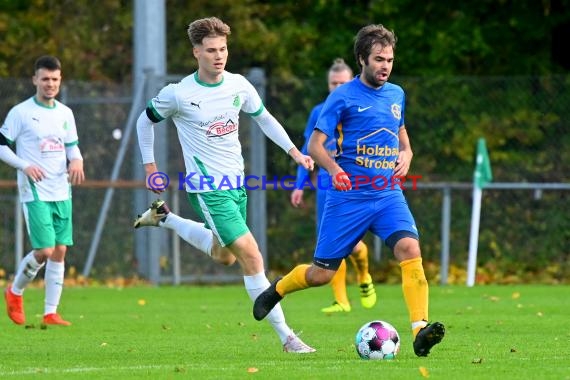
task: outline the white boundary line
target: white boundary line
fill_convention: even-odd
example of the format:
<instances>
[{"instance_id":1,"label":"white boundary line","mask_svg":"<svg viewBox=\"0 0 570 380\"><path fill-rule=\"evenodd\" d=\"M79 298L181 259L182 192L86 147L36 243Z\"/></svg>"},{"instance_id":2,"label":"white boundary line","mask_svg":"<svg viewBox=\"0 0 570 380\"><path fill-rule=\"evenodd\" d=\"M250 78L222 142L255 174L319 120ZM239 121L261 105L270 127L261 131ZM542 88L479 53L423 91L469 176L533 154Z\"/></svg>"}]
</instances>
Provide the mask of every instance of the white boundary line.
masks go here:
<instances>
[{"instance_id":1,"label":"white boundary line","mask_svg":"<svg viewBox=\"0 0 570 380\"><path fill-rule=\"evenodd\" d=\"M39 374L55 374L78 373L87 373L112 370L115 371L146 370L151 369L165 369L178 367L174 364L169 365L141 365L137 366L111 367L87 367L65 368L49 368L41 367L24 369L16 371L7 371L0 369L0 377L7 376L17 376Z\"/></svg>"}]
</instances>

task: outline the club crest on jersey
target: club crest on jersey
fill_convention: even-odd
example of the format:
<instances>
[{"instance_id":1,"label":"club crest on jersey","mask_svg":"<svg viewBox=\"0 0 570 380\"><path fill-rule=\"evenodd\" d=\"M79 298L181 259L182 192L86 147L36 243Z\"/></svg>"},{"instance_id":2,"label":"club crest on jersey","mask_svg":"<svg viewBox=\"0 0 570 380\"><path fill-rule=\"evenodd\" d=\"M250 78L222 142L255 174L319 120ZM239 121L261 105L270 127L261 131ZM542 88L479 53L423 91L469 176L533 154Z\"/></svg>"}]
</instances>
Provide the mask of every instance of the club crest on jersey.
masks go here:
<instances>
[{"instance_id":1,"label":"club crest on jersey","mask_svg":"<svg viewBox=\"0 0 570 380\"><path fill-rule=\"evenodd\" d=\"M396 104L392 104L391 109L391 111L394 117L399 120L401 119L401 109L400 105Z\"/></svg>"},{"instance_id":2,"label":"club crest on jersey","mask_svg":"<svg viewBox=\"0 0 570 380\"><path fill-rule=\"evenodd\" d=\"M241 102L240 98L238 94L235 94L234 96L233 103L232 103L234 107L239 108L241 104Z\"/></svg>"},{"instance_id":3,"label":"club crest on jersey","mask_svg":"<svg viewBox=\"0 0 570 380\"><path fill-rule=\"evenodd\" d=\"M237 131L238 127L231 119L226 122L217 122L208 127L206 134L208 138L222 137Z\"/></svg>"}]
</instances>

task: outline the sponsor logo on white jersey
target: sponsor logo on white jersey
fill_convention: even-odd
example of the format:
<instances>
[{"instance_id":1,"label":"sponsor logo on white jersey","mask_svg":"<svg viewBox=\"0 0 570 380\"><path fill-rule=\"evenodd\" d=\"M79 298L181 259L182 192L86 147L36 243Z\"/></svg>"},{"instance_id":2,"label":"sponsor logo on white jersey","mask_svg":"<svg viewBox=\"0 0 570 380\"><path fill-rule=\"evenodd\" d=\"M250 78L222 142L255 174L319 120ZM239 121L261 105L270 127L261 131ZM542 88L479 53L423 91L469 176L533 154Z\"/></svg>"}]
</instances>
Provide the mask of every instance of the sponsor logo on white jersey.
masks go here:
<instances>
[{"instance_id":1,"label":"sponsor logo on white jersey","mask_svg":"<svg viewBox=\"0 0 570 380\"><path fill-rule=\"evenodd\" d=\"M221 137L233 133L237 131L238 127L231 119L226 122L217 122L209 126L206 135L208 138L213 137Z\"/></svg>"}]
</instances>

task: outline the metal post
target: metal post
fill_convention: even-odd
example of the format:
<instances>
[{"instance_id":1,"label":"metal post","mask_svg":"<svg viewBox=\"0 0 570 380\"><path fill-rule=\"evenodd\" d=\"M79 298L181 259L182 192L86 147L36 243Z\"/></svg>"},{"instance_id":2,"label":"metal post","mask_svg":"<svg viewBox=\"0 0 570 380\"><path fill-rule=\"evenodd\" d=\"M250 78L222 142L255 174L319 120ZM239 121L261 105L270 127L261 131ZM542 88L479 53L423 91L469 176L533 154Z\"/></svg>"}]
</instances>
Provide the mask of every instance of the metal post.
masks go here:
<instances>
[{"instance_id":1,"label":"metal post","mask_svg":"<svg viewBox=\"0 0 570 380\"><path fill-rule=\"evenodd\" d=\"M449 186L445 186L443 189L442 212L441 237L441 254L440 277L440 285L446 285L448 281L449 265L450 232L451 208L451 190Z\"/></svg>"},{"instance_id":2,"label":"metal post","mask_svg":"<svg viewBox=\"0 0 570 380\"><path fill-rule=\"evenodd\" d=\"M133 107L137 108L139 113L143 111L147 100L155 96L162 84L163 78L166 73L166 33L165 0L135 0L133 4L134 8L134 40L133 85L135 94L140 90L144 91L144 100L137 104L133 103ZM160 256L168 246L168 237L164 230L152 229L143 233L135 233L135 255L139 264L139 272L154 283L158 283L160 275ZM167 128L161 126L155 129L155 157L161 171L167 172ZM133 215L140 213L147 208L156 196L144 189L133 190ZM145 175L141 162L141 157L136 140L133 152L133 171L132 175L134 180L144 181Z\"/></svg>"},{"instance_id":3,"label":"metal post","mask_svg":"<svg viewBox=\"0 0 570 380\"><path fill-rule=\"evenodd\" d=\"M142 238L144 243L145 253L140 255L140 262L145 264L141 268L152 283L157 284L160 282L161 269L160 262L161 256L166 255L170 249L167 230L159 229L150 229L149 231L145 231ZM155 152L155 158L159 171L168 173L168 145L167 133L168 129L164 121L154 126L154 132L155 138L154 142ZM162 78L157 77L153 69L145 69L146 79L145 94L145 98L149 99L155 96L162 84ZM158 196L150 191L145 191L146 205L143 210L151 204ZM159 197L168 201L168 193L162 193Z\"/></svg>"},{"instance_id":4,"label":"metal post","mask_svg":"<svg viewBox=\"0 0 570 380\"><path fill-rule=\"evenodd\" d=\"M248 208L249 222L252 233L256 239L261 253L263 257L266 269L268 268L267 245L267 236L266 231L267 227L266 204L266 194L264 189L250 191L249 196ZM266 141L265 136L259 127L253 126L250 129L250 147L251 173L262 178L266 175ZM263 101L265 101L265 92L266 82L265 71L260 68L251 68L247 76L248 80L253 84Z\"/></svg>"},{"instance_id":5,"label":"metal post","mask_svg":"<svg viewBox=\"0 0 570 380\"><path fill-rule=\"evenodd\" d=\"M376 235L374 235L373 245L374 257L374 258L376 262L380 262L381 261L382 251L382 245L383 243L380 237Z\"/></svg>"},{"instance_id":6,"label":"metal post","mask_svg":"<svg viewBox=\"0 0 570 380\"><path fill-rule=\"evenodd\" d=\"M114 194L115 188L110 187L106 189L104 200L99 215L94 233L89 250L86 263L83 272L83 276L88 277L90 273L102 235L103 230ZM110 177L110 180L114 182L118 179L123 162L129 145L130 137L135 126L135 121L139 113L134 107L131 107L124 130L124 133ZM134 93L133 103L135 104L142 100L142 87L138 93Z\"/></svg>"},{"instance_id":7,"label":"metal post","mask_svg":"<svg viewBox=\"0 0 570 380\"><path fill-rule=\"evenodd\" d=\"M172 241L173 279L173 285L178 285L181 283L180 242L180 238L174 230L171 236L172 236ZM180 215L180 202L179 198L181 194L181 191L174 191L171 197L171 206L172 210L176 215Z\"/></svg>"}]
</instances>

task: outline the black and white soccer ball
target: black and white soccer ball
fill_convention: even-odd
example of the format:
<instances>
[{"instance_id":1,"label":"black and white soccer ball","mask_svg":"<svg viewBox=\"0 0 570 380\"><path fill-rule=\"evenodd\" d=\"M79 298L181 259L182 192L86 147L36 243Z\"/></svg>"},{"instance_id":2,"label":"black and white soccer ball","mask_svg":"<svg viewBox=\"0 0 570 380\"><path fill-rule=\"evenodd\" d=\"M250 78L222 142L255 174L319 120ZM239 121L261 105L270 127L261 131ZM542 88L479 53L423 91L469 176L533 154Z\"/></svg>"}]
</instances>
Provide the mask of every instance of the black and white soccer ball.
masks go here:
<instances>
[{"instance_id":1,"label":"black and white soccer ball","mask_svg":"<svg viewBox=\"0 0 570 380\"><path fill-rule=\"evenodd\" d=\"M355 338L355 344L357 353L362 359L371 360L387 360L394 359L398 353L400 348L400 340L398 332L392 325L387 322L379 320L375 320L364 324L358 331Z\"/></svg>"}]
</instances>

